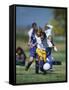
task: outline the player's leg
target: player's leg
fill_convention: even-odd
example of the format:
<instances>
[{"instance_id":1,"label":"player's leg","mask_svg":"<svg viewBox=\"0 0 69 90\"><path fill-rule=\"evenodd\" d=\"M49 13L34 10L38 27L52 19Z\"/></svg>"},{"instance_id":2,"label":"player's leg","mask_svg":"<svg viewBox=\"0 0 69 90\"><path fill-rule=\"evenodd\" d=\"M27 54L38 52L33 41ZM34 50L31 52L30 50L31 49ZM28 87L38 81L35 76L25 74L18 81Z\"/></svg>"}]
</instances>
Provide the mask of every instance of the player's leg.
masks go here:
<instances>
[{"instance_id":1,"label":"player's leg","mask_svg":"<svg viewBox=\"0 0 69 90\"><path fill-rule=\"evenodd\" d=\"M51 53L47 58L47 63L48 61L50 65L50 69L52 69L53 66L52 59Z\"/></svg>"},{"instance_id":2,"label":"player's leg","mask_svg":"<svg viewBox=\"0 0 69 90\"><path fill-rule=\"evenodd\" d=\"M36 51L36 58L37 56L36 61L35 67L36 73L39 73L39 62L41 54L41 50L37 48Z\"/></svg>"},{"instance_id":3,"label":"player's leg","mask_svg":"<svg viewBox=\"0 0 69 90\"><path fill-rule=\"evenodd\" d=\"M43 73L44 72L43 67L43 66L46 61L46 51L42 50L41 51L40 62L40 69Z\"/></svg>"},{"instance_id":4,"label":"player's leg","mask_svg":"<svg viewBox=\"0 0 69 90\"><path fill-rule=\"evenodd\" d=\"M34 60L34 57L35 53L34 48L30 48L30 59L27 65L25 70L28 70Z\"/></svg>"},{"instance_id":5,"label":"player's leg","mask_svg":"<svg viewBox=\"0 0 69 90\"><path fill-rule=\"evenodd\" d=\"M52 68L52 58L51 51L52 49L51 48L47 48L47 59L51 66L51 70Z\"/></svg>"},{"instance_id":6,"label":"player's leg","mask_svg":"<svg viewBox=\"0 0 69 90\"><path fill-rule=\"evenodd\" d=\"M37 73L38 75L39 71L39 61L38 56L36 52L36 48L34 48L34 52L33 56L35 59L35 73Z\"/></svg>"},{"instance_id":7,"label":"player's leg","mask_svg":"<svg viewBox=\"0 0 69 90\"><path fill-rule=\"evenodd\" d=\"M40 67L40 71L44 72L42 73L45 74L46 74L46 72L43 68L44 62L45 64L44 60L40 60L40 64L39 62Z\"/></svg>"},{"instance_id":8,"label":"player's leg","mask_svg":"<svg viewBox=\"0 0 69 90\"><path fill-rule=\"evenodd\" d=\"M30 57L30 59L27 65L25 70L28 70L32 63L34 59L33 57Z\"/></svg>"},{"instance_id":9,"label":"player's leg","mask_svg":"<svg viewBox=\"0 0 69 90\"><path fill-rule=\"evenodd\" d=\"M42 57L44 61L45 63L46 61L46 51L44 50L42 50Z\"/></svg>"},{"instance_id":10,"label":"player's leg","mask_svg":"<svg viewBox=\"0 0 69 90\"><path fill-rule=\"evenodd\" d=\"M26 67L26 70L28 70L34 60L35 57L36 59L36 47L32 47L34 48L30 48L30 59Z\"/></svg>"},{"instance_id":11,"label":"player's leg","mask_svg":"<svg viewBox=\"0 0 69 90\"><path fill-rule=\"evenodd\" d=\"M39 71L39 61L40 60L36 59L35 64L35 73L37 73L38 75Z\"/></svg>"},{"instance_id":12,"label":"player's leg","mask_svg":"<svg viewBox=\"0 0 69 90\"><path fill-rule=\"evenodd\" d=\"M45 54L43 50L41 50L40 59L40 69L43 73L44 71L43 66L44 64Z\"/></svg>"},{"instance_id":13,"label":"player's leg","mask_svg":"<svg viewBox=\"0 0 69 90\"><path fill-rule=\"evenodd\" d=\"M42 72L44 72L43 67L44 63L43 56L44 56L45 59L45 55L43 55L44 52L42 54L42 50L41 50L37 48L36 51L37 54L39 58L38 57L39 61L39 67Z\"/></svg>"},{"instance_id":14,"label":"player's leg","mask_svg":"<svg viewBox=\"0 0 69 90\"><path fill-rule=\"evenodd\" d=\"M43 73L44 70L43 69L44 61L42 60L41 59L39 65L40 63L40 69Z\"/></svg>"}]
</instances>

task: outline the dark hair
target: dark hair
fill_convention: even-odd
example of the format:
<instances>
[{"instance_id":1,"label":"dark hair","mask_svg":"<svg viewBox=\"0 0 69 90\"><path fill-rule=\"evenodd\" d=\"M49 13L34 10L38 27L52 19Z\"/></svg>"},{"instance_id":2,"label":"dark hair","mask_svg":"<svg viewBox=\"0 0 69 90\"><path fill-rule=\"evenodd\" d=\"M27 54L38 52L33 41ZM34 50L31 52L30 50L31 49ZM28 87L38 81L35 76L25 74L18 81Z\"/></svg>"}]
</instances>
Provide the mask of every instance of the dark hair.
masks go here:
<instances>
[{"instance_id":1,"label":"dark hair","mask_svg":"<svg viewBox=\"0 0 69 90\"><path fill-rule=\"evenodd\" d=\"M47 26L45 26L46 31L48 29L50 28Z\"/></svg>"},{"instance_id":2,"label":"dark hair","mask_svg":"<svg viewBox=\"0 0 69 90\"><path fill-rule=\"evenodd\" d=\"M35 24L36 27L38 25L34 22L33 24L32 22L32 28Z\"/></svg>"},{"instance_id":3,"label":"dark hair","mask_svg":"<svg viewBox=\"0 0 69 90\"><path fill-rule=\"evenodd\" d=\"M46 35L44 31L43 34L44 38L46 38Z\"/></svg>"},{"instance_id":4,"label":"dark hair","mask_svg":"<svg viewBox=\"0 0 69 90\"><path fill-rule=\"evenodd\" d=\"M20 49L20 55L23 54L24 54L24 50L20 47L18 47L16 48L16 52L17 54Z\"/></svg>"},{"instance_id":5,"label":"dark hair","mask_svg":"<svg viewBox=\"0 0 69 90\"><path fill-rule=\"evenodd\" d=\"M26 58L26 56L23 49L21 47L17 47L16 49L16 53L18 53L18 54L19 56L23 55L24 57L24 61ZM19 54L18 52L20 49L20 53Z\"/></svg>"}]
</instances>

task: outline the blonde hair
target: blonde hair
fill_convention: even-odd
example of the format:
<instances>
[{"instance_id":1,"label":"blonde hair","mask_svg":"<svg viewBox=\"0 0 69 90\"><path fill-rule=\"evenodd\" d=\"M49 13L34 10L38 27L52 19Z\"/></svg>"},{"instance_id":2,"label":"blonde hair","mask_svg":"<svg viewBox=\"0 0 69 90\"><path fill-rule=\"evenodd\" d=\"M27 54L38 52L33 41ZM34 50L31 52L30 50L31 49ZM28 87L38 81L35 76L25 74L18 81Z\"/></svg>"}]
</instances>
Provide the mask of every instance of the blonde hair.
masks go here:
<instances>
[{"instance_id":1,"label":"blonde hair","mask_svg":"<svg viewBox=\"0 0 69 90\"><path fill-rule=\"evenodd\" d=\"M36 30L36 34L39 38L41 36L43 31L41 27L40 27Z\"/></svg>"}]
</instances>

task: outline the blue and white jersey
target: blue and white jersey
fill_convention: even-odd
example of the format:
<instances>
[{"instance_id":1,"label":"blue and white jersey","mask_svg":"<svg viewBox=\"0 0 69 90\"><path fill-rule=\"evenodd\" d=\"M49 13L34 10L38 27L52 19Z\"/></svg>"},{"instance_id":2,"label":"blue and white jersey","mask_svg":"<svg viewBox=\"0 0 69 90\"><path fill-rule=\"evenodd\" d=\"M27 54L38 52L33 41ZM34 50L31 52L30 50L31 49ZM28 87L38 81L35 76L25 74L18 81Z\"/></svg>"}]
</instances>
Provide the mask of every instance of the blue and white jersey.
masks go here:
<instances>
[{"instance_id":1,"label":"blue and white jersey","mask_svg":"<svg viewBox=\"0 0 69 90\"><path fill-rule=\"evenodd\" d=\"M53 46L52 42L48 39L49 36L53 36L53 31L52 33L53 26L51 25L46 25L50 28L46 30L45 29L45 33L47 37L47 41L48 47L52 47Z\"/></svg>"},{"instance_id":2,"label":"blue and white jersey","mask_svg":"<svg viewBox=\"0 0 69 90\"><path fill-rule=\"evenodd\" d=\"M36 43L35 32L32 27L28 33L29 37L31 40L32 44Z\"/></svg>"},{"instance_id":3,"label":"blue and white jersey","mask_svg":"<svg viewBox=\"0 0 69 90\"><path fill-rule=\"evenodd\" d=\"M32 44L35 44L36 43L35 32L33 31L31 36L31 40Z\"/></svg>"},{"instance_id":4,"label":"blue and white jersey","mask_svg":"<svg viewBox=\"0 0 69 90\"><path fill-rule=\"evenodd\" d=\"M30 41L30 43L35 44L36 43L35 32L32 27L28 33ZM30 47L30 57L37 58L36 51L36 44L34 47Z\"/></svg>"}]
</instances>

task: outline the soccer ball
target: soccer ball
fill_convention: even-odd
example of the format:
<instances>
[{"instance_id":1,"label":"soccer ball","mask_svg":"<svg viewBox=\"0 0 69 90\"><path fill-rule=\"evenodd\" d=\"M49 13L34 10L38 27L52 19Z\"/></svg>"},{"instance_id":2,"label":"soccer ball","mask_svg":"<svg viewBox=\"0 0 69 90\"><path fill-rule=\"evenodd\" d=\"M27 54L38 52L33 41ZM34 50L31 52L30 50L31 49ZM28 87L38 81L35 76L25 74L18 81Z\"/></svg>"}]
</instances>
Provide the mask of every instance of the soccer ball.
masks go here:
<instances>
[{"instance_id":1,"label":"soccer ball","mask_svg":"<svg viewBox=\"0 0 69 90\"><path fill-rule=\"evenodd\" d=\"M45 70L49 70L50 68L50 64L49 63L45 63L43 66L44 71Z\"/></svg>"}]
</instances>

